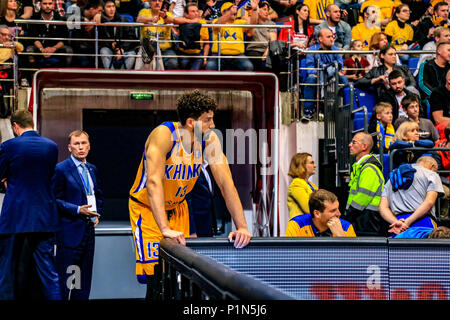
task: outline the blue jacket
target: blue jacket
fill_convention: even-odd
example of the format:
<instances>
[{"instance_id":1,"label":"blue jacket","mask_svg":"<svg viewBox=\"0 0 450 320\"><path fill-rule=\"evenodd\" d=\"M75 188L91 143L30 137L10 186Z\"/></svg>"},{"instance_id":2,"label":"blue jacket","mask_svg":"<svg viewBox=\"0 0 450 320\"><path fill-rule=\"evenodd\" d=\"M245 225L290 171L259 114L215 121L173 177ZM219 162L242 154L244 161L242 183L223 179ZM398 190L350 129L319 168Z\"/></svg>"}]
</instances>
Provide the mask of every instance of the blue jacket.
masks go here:
<instances>
[{"instance_id":1,"label":"blue jacket","mask_svg":"<svg viewBox=\"0 0 450 320\"><path fill-rule=\"evenodd\" d=\"M350 45L352 38L352 29L350 25L346 22L342 20L341 19L336 26L336 37L334 43L335 47L341 48L345 50L349 50L350 49ZM314 28L314 35L317 40L319 32L319 31L326 28L329 28L328 23L329 22L325 20L325 21L318 25Z\"/></svg>"},{"instance_id":2,"label":"blue jacket","mask_svg":"<svg viewBox=\"0 0 450 320\"><path fill-rule=\"evenodd\" d=\"M338 62L339 70L343 69L343 59L342 54L306 54L306 68L317 68L317 62L320 56L320 67L336 61ZM308 48L308 50L323 50L320 44L316 44ZM308 70L308 74L317 74L317 70ZM340 51L340 49L333 45L330 50Z\"/></svg>"},{"instance_id":3,"label":"blue jacket","mask_svg":"<svg viewBox=\"0 0 450 320\"><path fill-rule=\"evenodd\" d=\"M57 161L58 151L56 143L49 139L41 136L35 131L26 131L21 136L5 141L0 147L0 179L7 178L7 187L0 217L0 234L9 234L35 232L55 232L58 227L58 216L55 198L51 188L51 181Z\"/></svg>"},{"instance_id":4,"label":"blue jacket","mask_svg":"<svg viewBox=\"0 0 450 320\"><path fill-rule=\"evenodd\" d=\"M69 158L57 164L52 181L52 187L55 195L58 208L61 225L61 231L57 233L57 242L61 245L74 248L79 245L86 229L86 224L90 220L87 216L77 213L78 206L87 205L87 197L82 180L73 160ZM87 163L90 175L94 184L94 191L96 199L97 212L102 215L103 207L103 193L99 186L98 179L97 169L94 165Z\"/></svg>"}]
</instances>

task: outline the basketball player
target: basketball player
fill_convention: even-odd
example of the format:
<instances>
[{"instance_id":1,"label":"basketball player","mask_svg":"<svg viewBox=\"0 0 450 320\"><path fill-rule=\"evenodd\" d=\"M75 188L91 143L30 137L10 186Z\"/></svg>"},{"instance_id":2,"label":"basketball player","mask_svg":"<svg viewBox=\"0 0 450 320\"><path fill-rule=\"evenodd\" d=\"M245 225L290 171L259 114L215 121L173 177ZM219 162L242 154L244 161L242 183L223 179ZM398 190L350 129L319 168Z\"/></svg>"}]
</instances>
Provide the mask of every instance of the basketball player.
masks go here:
<instances>
[{"instance_id":1,"label":"basketball player","mask_svg":"<svg viewBox=\"0 0 450 320\"><path fill-rule=\"evenodd\" d=\"M153 286L154 276L154 268L158 261L159 243L163 238L170 238L185 246L185 238L189 236L189 217L188 206L185 200L185 195L191 191L200 173L203 157L208 161L212 173L222 193L229 211L236 226L236 231L230 233L228 237L229 241L234 241L235 248L242 248L249 243L251 236L248 231L241 203L225 156L222 151L221 146L216 134L211 129L215 128L213 118L217 103L211 98L197 90L183 94L177 101L177 110L179 122L164 122L151 132L145 144L145 151L138 169L137 176L130 192L129 208L130 218L136 249L136 274L140 283L147 283L147 299Z\"/></svg>"}]
</instances>

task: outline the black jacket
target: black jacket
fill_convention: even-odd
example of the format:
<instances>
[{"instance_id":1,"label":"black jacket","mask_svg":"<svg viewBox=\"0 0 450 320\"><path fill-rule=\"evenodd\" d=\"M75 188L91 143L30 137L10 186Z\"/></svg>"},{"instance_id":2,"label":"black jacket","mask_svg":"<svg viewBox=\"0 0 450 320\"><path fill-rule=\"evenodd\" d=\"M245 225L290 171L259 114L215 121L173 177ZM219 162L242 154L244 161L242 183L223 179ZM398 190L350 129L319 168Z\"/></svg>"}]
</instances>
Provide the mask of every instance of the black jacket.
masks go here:
<instances>
[{"instance_id":1,"label":"black jacket","mask_svg":"<svg viewBox=\"0 0 450 320\"><path fill-rule=\"evenodd\" d=\"M68 30L66 25L49 24L48 26L45 24L35 24L28 28L28 33L30 37L37 38L45 37L46 38L68 38ZM36 39L41 42L44 47L50 47L55 45L59 42L65 42L61 40L48 40ZM53 20L56 21L65 21L55 10L53 13ZM35 14L30 18L33 20L43 20L40 12Z\"/></svg>"},{"instance_id":2,"label":"black jacket","mask_svg":"<svg viewBox=\"0 0 450 320\"><path fill-rule=\"evenodd\" d=\"M130 51L134 49L139 46L139 42L135 42L123 41L124 40L138 40L137 31L136 27L124 26L100 26L98 29L99 39L106 39L113 40L118 44L115 44L125 51ZM102 14L101 19L101 23L111 23L130 22L125 18L116 13L113 19L109 20L108 17ZM100 43L100 47L108 47L112 50L112 41L104 41Z\"/></svg>"}]
</instances>

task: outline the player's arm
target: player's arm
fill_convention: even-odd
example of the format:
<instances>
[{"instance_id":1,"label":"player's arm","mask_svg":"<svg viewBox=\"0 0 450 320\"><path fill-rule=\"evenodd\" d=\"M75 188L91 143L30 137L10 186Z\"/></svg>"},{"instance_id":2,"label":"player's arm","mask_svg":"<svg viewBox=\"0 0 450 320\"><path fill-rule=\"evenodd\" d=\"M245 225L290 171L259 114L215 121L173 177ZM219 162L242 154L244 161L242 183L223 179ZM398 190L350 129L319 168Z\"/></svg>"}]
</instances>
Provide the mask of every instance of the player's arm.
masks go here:
<instances>
[{"instance_id":1,"label":"player's arm","mask_svg":"<svg viewBox=\"0 0 450 320\"><path fill-rule=\"evenodd\" d=\"M216 135L212 131L210 139L206 142L205 157L209 164L211 171L216 182L220 189L225 201L227 208L231 215L236 226L236 231L230 233L228 237L230 243L234 237L234 246L237 248L244 248L250 241L251 236L248 230L241 202L233 181L230 169L226 158L222 151L220 143Z\"/></svg>"},{"instance_id":2,"label":"player's arm","mask_svg":"<svg viewBox=\"0 0 450 320\"><path fill-rule=\"evenodd\" d=\"M166 154L171 150L173 143L172 135L169 129L164 126L159 126L152 132L147 140L145 147L147 178L146 186L151 210L155 220L162 234L166 238L170 238L181 244L185 245L184 233L176 231L170 229L167 216L165 209L165 204L163 184L165 169Z\"/></svg>"}]
</instances>

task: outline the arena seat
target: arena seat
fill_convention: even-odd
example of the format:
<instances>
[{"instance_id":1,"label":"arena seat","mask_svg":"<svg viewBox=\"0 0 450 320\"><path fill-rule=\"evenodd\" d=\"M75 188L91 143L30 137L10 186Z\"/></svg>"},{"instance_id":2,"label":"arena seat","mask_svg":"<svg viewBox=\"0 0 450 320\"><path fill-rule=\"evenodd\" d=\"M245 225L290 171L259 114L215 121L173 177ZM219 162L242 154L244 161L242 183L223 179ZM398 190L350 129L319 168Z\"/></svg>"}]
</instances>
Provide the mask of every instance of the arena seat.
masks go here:
<instances>
[{"instance_id":1,"label":"arena seat","mask_svg":"<svg viewBox=\"0 0 450 320\"><path fill-rule=\"evenodd\" d=\"M354 105L353 109L357 109L357 108L365 106L368 112L368 121L372 114L373 109L376 103L376 99L374 94L355 88L354 91L355 96L354 99ZM364 128L364 111L359 111L355 113L354 118L353 129L356 130ZM345 87L343 90L343 101L344 105L350 103L350 87Z\"/></svg>"},{"instance_id":2,"label":"arena seat","mask_svg":"<svg viewBox=\"0 0 450 320\"><path fill-rule=\"evenodd\" d=\"M420 57L410 57L408 61L408 66L411 71L411 73L414 73L418 66L419 58Z\"/></svg>"},{"instance_id":3,"label":"arena seat","mask_svg":"<svg viewBox=\"0 0 450 320\"><path fill-rule=\"evenodd\" d=\"M134 22L134 19L132 15L124 13L123 13L121 14L120 15L120 16L125 18L130 22Z\"/></svg>"}]
</instances>

